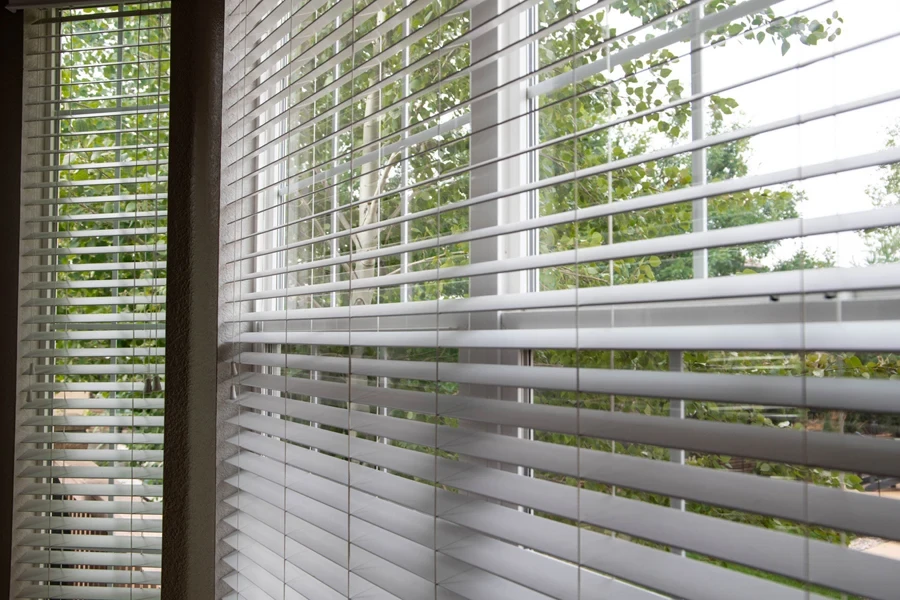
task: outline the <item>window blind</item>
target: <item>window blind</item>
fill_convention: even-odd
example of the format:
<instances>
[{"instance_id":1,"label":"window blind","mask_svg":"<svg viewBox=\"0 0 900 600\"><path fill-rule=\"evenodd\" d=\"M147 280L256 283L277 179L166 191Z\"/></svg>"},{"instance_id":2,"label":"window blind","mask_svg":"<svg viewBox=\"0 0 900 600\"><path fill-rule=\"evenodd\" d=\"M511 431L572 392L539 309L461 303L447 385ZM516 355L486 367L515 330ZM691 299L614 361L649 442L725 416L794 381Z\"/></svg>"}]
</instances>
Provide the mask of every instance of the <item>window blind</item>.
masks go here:
<instances>
[{"instance_id":1,"label":"window blind","mask_svg":"<svg viewBox=\"0 0 900 600\"><path fill-rule=\"evenodd\" d=\"M133 3L81 9L26 11L22 223L20 292L20 381L14 557L13 598L159 598L161 557L165 348L166 235L169 75L169 20L167 3Z\"/></svg>"},{"instance_id":2,"label":"window blind","mask_svg":"<svg viewBox=\"0 0 900 600\"><path fill-rule=\"evenodd\" d=\"M741 0L704 1L554 0L235 0L226 14L222 219L222 417L228 425L223 556L229 598L647 599L895 598L900 580L896 559L900 505L898 258L900 80L896 71L871 67L899 49L896 7L885 1Z\"/></svg>"}]
</instances>

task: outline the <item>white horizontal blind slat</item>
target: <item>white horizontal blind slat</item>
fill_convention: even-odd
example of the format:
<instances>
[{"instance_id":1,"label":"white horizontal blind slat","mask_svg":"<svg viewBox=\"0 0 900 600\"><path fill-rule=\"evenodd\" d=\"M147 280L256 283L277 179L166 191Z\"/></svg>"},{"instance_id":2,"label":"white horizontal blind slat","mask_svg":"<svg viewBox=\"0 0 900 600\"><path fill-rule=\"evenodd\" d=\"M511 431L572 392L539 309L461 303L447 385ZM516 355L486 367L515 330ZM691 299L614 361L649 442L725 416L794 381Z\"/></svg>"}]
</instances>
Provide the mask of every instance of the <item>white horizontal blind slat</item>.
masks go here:
<instances>
[{"instance_id":1,"label":"white horizontal blind slat","mask_svg":"<svg viewBox=\"0 0 900 600\"><path fill-rule=\"evenodd\" d=\"M163 445L169 86L169 13L167 5L149 4L28 11L25 16L25 92L22 230L18 437L14 559L17 565L12 598L159 599L161 587Z\"/></svg>"},{"instance_id":2,"label":"white horizontal blind slat","mask_svg":"<svg viewBox=\"0 0 900 600\"><path fill-rule=\"evenodd\" d=\"M899 542L900 423L898 160L900 116L900 76L862 79L866 63L900 48L896 6L871 0L865 10L843 0L626 3L471 0L349 3L345 0L245 1L227 16L220 273L221 419L227 426L223 554L227 586L246 597L557 598L893 598L900 580L888 549ZM52 322L68 336L103 330L103 321ZM866 536L889 542L868 552Z\"/></svg>"}]
</instances>

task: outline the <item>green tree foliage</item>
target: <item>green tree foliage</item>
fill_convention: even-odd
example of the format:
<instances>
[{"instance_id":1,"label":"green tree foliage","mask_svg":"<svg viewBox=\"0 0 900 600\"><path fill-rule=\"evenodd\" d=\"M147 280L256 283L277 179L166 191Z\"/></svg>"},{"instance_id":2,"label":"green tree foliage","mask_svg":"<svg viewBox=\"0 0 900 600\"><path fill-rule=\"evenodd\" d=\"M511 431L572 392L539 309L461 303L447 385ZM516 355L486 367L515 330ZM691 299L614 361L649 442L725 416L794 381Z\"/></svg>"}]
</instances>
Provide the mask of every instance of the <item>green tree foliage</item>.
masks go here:
<instances>
[{"instance_id":1,"label":"green tree foliage","mask_svg":"<svg viewBox=\"0 0 900 600\"><path fill-rule=\"evenodd\" d=\"M369 152L399 140L406 127L411 134L433 127L442 113L457 117L469 110L469 78L453 77L471 61L467 43L442 52L442 42L456 38L470 26L466 15L443 18L437 32L412 45L408 61L390 48L405 36L429 26L457 4L452 1L434 3L411 17L408 31L402 25L359 49L334 72L323 73L315 86L303 92L308 97L337 80L345 80L335 101L325 95L322 106L309 107L310 141L334 134L327 119L316 120L316 114L339 105L339 125L353 133L340 133L336 157ZM692 103L679 103L689 88L688 59L665 48L539 98L538 112L539 176L543 180L689 141ZM469 192L469 173L446 176L469 163L469 138L451 134L362 165L336 183L341 206L358 203L352 219L341 217L341 254L401 244L399 226L382 227L377 236L349 235L354 230L400 214L401 196L389 192L417 181L408 210L415 213L465 199ZM650 36L674 30L688 22L689 10L664 18L686 2L619 2L546 35L537 45L542 79L557 76L639 44ZM690 152L616 169L600 177L540 189L539 213L550 214L684 188L693 184ZM540 253L691 232L693 224L690 202L637 212L617 214L613 218L541 229ZM541 270L540 283L543 290L686 279L693 277L691 253L668 256L633 257L611 263ZM707 33L703 42L718 45L746 43L775 45L776 56L789 52L792 42L811 46L839 35L842 19L836 14L822 22L799 16L780 17L768 9ZM709 198L708 228L717 229L795 218L804 193L789 185ZM878 370L854 357L705 353L684 353L685 369L696 372L720 371L723 364L749 374L794 376L807 372L835 375L838 362ZM802 251L787 259L774 260L777 241L711 250L708 275L715 277L831 265L831 257L818 258ZM540 366L668 370L669 355L660 352L546 351L535 349L532 362ZM651 416L668 415L669 402L651 399L535 391L535 402L600 410L638 412ZM688 402L687 417L768 427L802 427L809 415L787 415L787 411L733 410L712 403ZM706 180L719 181L748 175L750 141L745 138L711 147L706 154ZM840 533L754 514L744 514L690 502L690 511L839 542ZM759 475L812 481L820 485L858 487L859 477L752 460L744 466ZM538 440L668 461L668 449L535 431ZM468 210L457 210L411 221L409 241L427 240L469 229ZM703 106L710 136L748 125L738 120L739 104L735 98L713 94ZM469 248L458 245L413 252L409 270L466 264ZM414 284L407 300L462 297L468 294L466 281ZM342 269L342 279L401 272L398 256ZM407 360L455 362L457 351L392 348L383 357ZM540 29L568 20L577 9L572 2L545 2L538 7ZM391 387L457 393L455 384L394 379ZM301 193L291 204L296 219L319 212L316 193ZM731 457L692 453L687 462L709 468L735 468ZM620 35L612 25L623 15L652 26L638 35ZM403 293L398 289L379 289L377 297L359 295L353 303L398 302ZM549 473L535 473L539 477L607 492L610 486ZM411 64L408 90L400 80L368 95L364 91ZM366 20L358 29L366 33L403 9L398 3ZM395 417L456 426L456 420L394 410ZM332 158L327 148L320 157L310 150L296 166L297 173ZM638 491L618 489L617 494L665 505L670 499ZM705 16L729 8L734 1L705 2ZM319 353L347 356L347 348L318 348ZM393 444L426 452L435 450L396 439ZM321 204L327 206L329 185L322 185ZM363 355L374 358L380 351L368 347ZM305 354L313 349L296 347L288 351ZM352 301L348 296L337 299L340 305ZM329 255L325 248L315 258Z\"/></svg>"},{"instance_id":2,"label":"green tree foliage","mask_svg":"<svg viewBox=\"0 0 900 600\"><path fill-rule=\"evenodd\" d=\"M88 18L60 23L59 83L57 100L61 111L72 117L59 119L55 163L68 167L59 171L58 215L71 218L59 224L56 246L68 251L60 254L59 263L69 268L56 276L74 285L57 291L58 298L149 297L150 302L58 306L57 313L70 315L132 313L138 326L164 331L166 215L167 206L169 69L170 65L168 14L138 12L166 7L167 2L72 11L64 16L94 16L121 10L132 15ZM132 355L56 359L56 364L146 366L163 375L165 341L161 338L57 341L56 348L135 350ZM97 392L96 395L124 398L161 397L161 392ZM162 416L162 409L111 411L114 415ZM57 375L57 382L98 381L97 375ZM115 381L143 383L147 375L140 373L115 375ZM79 252L79 248L100 248L116 246L139 249L116 252ZM152 444L131 444L129 448L161 450L163 446ZM142 427L139 433L162 433L162 427ZM134 281L118 287L109 283L119 280ZM119 268L99 267L105 263L119 264ZM110 287L94 287L84 283L93 282Z\"/></svg>"},{"instance_id":3,"label":"green tree foliage","mask_svg":"<svg viewBox=\"0 0 900 600\"><path fill-rule=\"evenodd\" d=\"M665 48L624 64L618 69L598 75L541 98L540 139L547 142L583 131L598 131L556 144L540 153L542 179L622 159L688 141L692 103L681 103L665 110L688 94L690 70L684 65L691 60ZM600 61L659 34L684 26L690 17L689 10L668 18L668 14L687 5L683 2L615 2L610 9L578 20L574 32L564 28L540 42L540 65L552 68L549 75L558 76L588 62ZM566 186L554 186L542 192L541 211L547 214L679 189L693 184L691 154L685 153L616 170L612 173ZM691 202L615 215L609 228L604 220L560 227L542 232L541 251L546 252L690 232L692 228ZM787 50L792 39L813 46L824 36L831 39L839 33L841 20L836 14L824 24L799 16L782 18L769 9L705 34L704 42L718 47L753 40L762 45L767 39ZM566 268L543 274L541 280L546 289L691 278L692 270L690 255L625 259L613 265L584 265L577 273ZM796 207L805 197L788 185L778 189L753 190L709 199L709 229L717 229L797 217ZM709 276L720 276L765 270L761 261L770 255L778 243L764 243L710 251ZM708 182L746 176L750 139L744 138L731 143L714 146L708 150L706 176ZM706 135L716 135L743 125L729 118L739 107L736 99L713 94L704 109L711 126ZM540 24L549 26L575 11L572 2L548 3L540 4ZM620 34L616 26L625 14L649 25L632 35ZM707 2L702 9L707 16L735 5L735 1ZM640 24L630 22L633 32Z\"/></svg>"},{"instance_id":4,"label":"green tree foliage","mask_svg":"<svg viewBox=\"0 0 900 600\"><path fill-rule=\"evenodd\" d=\"M450 44L472 28L469 13L452 10L459 0L436 0L415 11L399 0L380 11L368 11L338 43L316 46L314 57L288 69L290 126L287 174L270 206L283 209L292 266L469 231L468 207L412 219L405 239L400 225L376 226L401 214L406 186L413 186L406 209L409 213L441 207L470 197L470 135L460 128L395 152L381 152L387 146L472 111L470 78L459 74L473 64L469 42ZM690 94L690 57L665 46L537 98L538 179L542 180L687 143L695 108L701 105L708 135L719 135L744 126L737 98L716 94L699 103L680 102ZM573 20L580 7L568 0L543 0L537 7L538 29L548 31L536 45L541 82L611 58L652 38L685 26L698 12L684 0L617 0L602 9ZM538 212L547 215L681 189L694 185L692 153L685 152L620 167L598 176L539 189ZM896 378L899 364L895 356L843 356L819 354L684 352L684 369L693 372L740 372L749 375ZM692 232L694 226L691 201L540 229L539 252L548 253ZM794 46L834 42L844 22L837 12L820 21L801 15L779 15L770 7L703 34L707 46L755 45L761 55L783 56ZM540 290L670 281L693 278L693 255L683 253L664 256L636 256L603 263L544 269L539 273ZM787 185L708 198L708 228L719 229L795 218L804 192ZM829 266L833 259L800 252L782 261L775 258L778 241L710 250L708 264L710 277ZM288 308L459 298L469 295L468 280L447 280L363 292L298 296ZM536 366L668 370L670 355L657 351L551 351L535 348L531 359ZM709 402L687 402L686 417L767 427L802 427L816 419L844 430L849 420L837 415L794 414L757 407L736 410ZM122 101L130 106L168 96L168 79L154 76L168 70L168 45L147 43L128 51L146 63L126 73L135 80ZM668 416L669 401L535 390L535 403ZM290 286L402 272L400 254L291 273ZM72 140L83 148L167 142L166 115L125 117L107 125L143 129L133 137L87 134ZM743 177L749 174L750 140L745 137L707 149L704 177L711 182ZM859 488L857 475L747 460L742 467L759 475L808 481L821 485ZM840 532L689 502L688 510L726 519L841 542ZM536 431L537 440L668 461L668 449ZM416 249L407 256L409 272L469 263L468 243ZM457 350L367 349L357 356L455 362ZM60 155L61 160L154 160L165 156L136 149ZM873 263L894 258L900 244L895 230L869 233ZM878 206L897 202L900 173L896 164L869 194ZM339 18L291 48L290 58L299 57L355 15L349 8ZM719 469L739 467L733 457L690 453L688 464ZM88 54L111 80L120 75L115 49ZM457 393L457 385L394 379L391 387ZM85 191L85 195L153 193L156 183ZM540 477L600 491L612 491L610 486L549 473L535 473ZM737 0L710 0L701 4L703 17L730 9ZM670 499L639 491L617 489L616 494L666 505ZM395 417L457 425L455 420L394 410ZM117 87L72 88L72 96L115 94ZM110 38L100 26L95 37L72 38L87 46L107 45ZM336 175L298 186L297 181L338 166L348 167ZM65 206L75 214L89 214L102 209L86 200ZM129 201L118 209L130 212L166 207ZM351 356L348 347L318 347L319 355ZM127 243L163 243L164 234L146 234ZM306 16L297 28L311 27L330 5ZM337 234L336 253L330 242L302 243L331 232ZM394 24L385 35L362 37L388 21ZM163 270L129 272L118 276L163 276ZM162 165L139 167L144 175L164 174ZM428 447L392 440L393 444L433 453ZM283 351L310 355L311 347L292 346ZM397 44L420 33L406 53ZM112 276L88 271L77 273L80 278ZM165 293L158 287L121 293ZM345 209L331 219L332 202ZM142 226L139 218L117 226ZM130 254L120 261L144 260ZM76 260L101 260L89 254ZM378 159L360 160L375 151Z\"/></svg>"},{"instance_id":5,"label":"green tree foliage","mask_svg":"<svg viewBox=\"0 0 900 600\"><path fill-rule=\"evenodd\" d=\"M900 228L896 227L885 228L868 231L863 235L869 251L867 259L868 264L891 263L900 260ZM874 207L881 208L900 204L900 164L884 165L878 169L882 176L877 183L868 187L866 191ZM895 125L888 131L887 147L895 147L900 136L900 125Z\"/></svg>"},{"instance_id":6,"label":"green tree foliage","mask_svg":"<svg viewBox=\"0 0 900 600\"><path fill-rule=\"evenodd\" d=\"M622 65L622 69L598 75L541 97L539 140L552 144L540 153L540 178L549 178L688 142L693 103L675 104L688 93L690 70L680 66L686 59L665 48ZM554 67L547 76L556 76L644 41L656 32L670 31L687 23L688 11L673 18L660 18L685 3L630 1L613 3L608 13L601 12L551 36L540 45L541 66ZM693 185L691 153L685 153L625 167L573 184L551 186L541 191L540 210L549 214L675 190ZM685 352L684 370L696 372L734 372L772 376L835 376L892 377L896 357L811 354L804 356L785 353ZM616 214L611 218L541 230L540 252L552 252L691 232L693 227L690 201L654 209ZM581 264L576 268L557 268L542 270L540 280L542 289L600 286L690 279L693 275L692 254L633 257L602 264ZM823 23L800 16L782 18L767 10L706 34L705 42L716 45L772 42L782 54L789 52L792 42L809 45L835 40L843 20L836 14ZM805 194L789 185L771 189L758 189L708 199L708 229L720 229L795 218ZM802 250L787 259L775 260L778 241L709 250L709 277L832 266L832 256L815 257ZM709 402L686 402L686 418L764 426L802 428L823 422L825 430L846 430L846 415L828 415L752 407L738 409ZM535 365L605 369L668 370L670 357L663 351L536 351L533 357ZM696 466L748 470L758 475L808 481L820 485L860 489L858 475L690 452L686 462ZM670 408L668 400L536 391L535 402L600 410L642 413L649 416L668 416ZM735 521L836 542L847 541L837 531L690 502L687 510ZM706 180L715 181L748 176L749 138L710 147L706 155ZM658 460L669 460L669 449L538 431L535 439ZM737 99L715 94L704 105L707 134L714 136L746 125L735 118L740 109ZM609 23L619 23L621 13L638 18L655 30L621 38ZM540 23L548 26L576 10L571 3L541 3ZM613 491L610 486L549 473L537 473L540 477L600 491ZM666 506L670 499L634 490L617 489L616 494ZM735 2L706 2L703 7L705 16L727 8ZM591 132L573 139L573 133Z\"/></svg>"}]
</instances>

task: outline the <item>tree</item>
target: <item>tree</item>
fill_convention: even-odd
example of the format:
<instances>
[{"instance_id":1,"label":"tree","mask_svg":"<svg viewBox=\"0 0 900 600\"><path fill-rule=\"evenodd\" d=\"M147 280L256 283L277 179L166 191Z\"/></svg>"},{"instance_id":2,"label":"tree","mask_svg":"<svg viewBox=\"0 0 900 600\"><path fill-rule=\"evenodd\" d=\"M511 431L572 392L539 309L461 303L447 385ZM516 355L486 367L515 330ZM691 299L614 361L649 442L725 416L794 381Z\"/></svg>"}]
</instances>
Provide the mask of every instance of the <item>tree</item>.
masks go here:
<instances>
[{"instance_id":1,"label":"tree","mask_svg":"<svg viewBox=\"0 0 900 600\"><path fill-rule=\"evenodd\" d=\"M540 141L548 141L613 120L636 115L629 123L554 145L541 152L541 177L549 177L631 156L687 140L685 128L691 117L692 104L686 102L666 111L637 116L651 108L681 100L688 85L682 59L666 48L625 63L613 73L597 75L573 89L569 86L542 99ZM617 30L605 23L620 22L623 14L651 24L683 4L664 0L652 2L632 1L615 2L610 9L578 21L574 34L564 30L553 35L540 45L541 65L561 65L550 74L555 76L588 61L597 61L645 41L633 35L617 40ZM690 155L683 154L618 170L606 177L592 178L579 185L553 187L542 195L542 209L549 213L682 188L692 184ZM604 222L582 222L575 232L571 226L561 226L542 234L542 252L588 246L690 232L691 226L690 202L635 213L616 214L609 229ZM705 34L705 41L718 47L751 39L760 45L769 39L786 53L793 38L810 46L839 34L841 19L836 13L824 23L799 16L780 18L769 9ZM589 286L691 277L691 256L624 259L613 265L587 265L576 276L564 269L541 276L545 288ZM796 217L796 206L804 198L789 185L779 189L752 190L709 200L709 229L714 229ZM747 270L759 271L758 263L775 249L776 242L735 248L714 249L710 253L709 276L729 275ZM748 138L708 149L707 180L716 181L747 175ZM736 99L713 94L705 107L712 125L709 136L740 126L726 121L739 106ZM541 4L541 24L551 24L571 13L571 3ZM682 12L673 18L664 19L654 27L664 32L686 25L691 13ZM710 15L734 5L733 1L705 2L704 15ZM600 49L576 60L568 58L584 47ZM606 38L614 40L603 48L598 45Z\"/></svg>"},{"instance_id":2,"label":"tree","mask_svg":"<svg viewBox=\"0 0 900 600\"><path fill-rule=\"evenodd\" d=\"M59 189L63 202L57 205L58 215L74 218L59 224L58 248L73 250L59 256L60 263L74 269L56 274L58 279L74 282L100 282L120 279L147 282L119 288L77 287L59 289L56 296L63 298L148 296L161 299L157 302L127 304L61 305L56 310L61 314L133 313L147 327L164 329L163 314L166 287L152 280L166 278L166 267L156 264L164 255L167 234L156 227L165 227L168 126L169 67L168 18L164 13L77 20L62 25L65 35L61 36L58 100L63 108L78 114L77 118L60 120L57 163L74 168L59 171L58 179L82 184ZM56 364L89 365L109 364L146 366L162 375L165 356L136 354L132 356L55 359ZM164 349L164 339L138 338L130 340L81 340L56 342L57 348L126 349ZM77 253L78 247L139 246L150 250L103 253ZM56 375L58 382L93 382L105 380L97 375ZM111 411L110 414L158 417L164 415L161 409ZM148 375L138 373L116 375L116 381L142 384ZM101 396L141 398L149 394L124 392L96 392ZM159 444L130 444L133 450L162 450ZM71 14L98 15L109 10L86 8ZM162 427L143 427L140 433L162 433ZM121 269L99 268L102 263L121 263ZM132 466L158 466L162 463L134 462ZM121 213L120 219L103 218L108 213ZM159 105L161 112L140 112ZM111 234L121 228L135 233ZM104 197L122 197L116 201L99 200ZM107 180L99 184L82 185L94 180ZM148 395L162 397L158 391ZM95 229L96 235L84 236Z\"/></svg>"},{"instance_id":3,"label":"tree","mask_svg":"<svg viewBox=\"0 0 900 600\"><path fill-rule=\"evenodd\" d=\"M627 123L552 145L540 152L540 177L551 177L685 142L693 105L685 102L672 109L645 114L652 107L672 103L683 97L688 83L679 76L679 58L666 48L622 65L620 73L598 75L541 98L540 141L547 142L629 116L636 117ZM625 168L577 184L550 187L541 193L541 212L547 214L679 189L692 184L691 155L682 154ZM689 233L692 228L691 202L617 215L612 218L554 227L541 231L541 252L561 251L610 243ZM543 290L686 279L693 276L692 255L687 254L625 258L606 263L542 270L540 279ZM789 51L792 42L810 45L839 36L842 19L835 13L823 23L800 16L780 19L770 9L706 35L706 41L716 44L772 42L782 55ZM790 185L774 189L758 189L709 199L708 228L717 229L795 218L805 194ZM841 357L818 354L803 357L787 354L685 352L685 370L696 372L734 372L789 376L804 372L835 375ZM643 41L630 35L580 59L568 59L579 50L615 36L617 32L605 26L606 13L598 12L594 18L579 19L574 31L563 30L540 45L541 65L561 65L549 75L559 75L587 61L596 61ZM766 271L828 266L833 259L814 257L801 250L787 260L773 262L778 241L709 250L709 276L714 277ZM598 368L668 370L668 353L652 351L534 351L534 364ZM537 391L534 402L664 416L669 414L669 401L656 399ZM780 410L731 410L711 402L687 402L687 418L752 424L760 427L803 426L803 416L796 424L779 418ZM747 176L750 141L745 138L707 150L706 176L709 182ZM688 510L743 523L808 535L838 543L842 538L838 532L753 514L744 514L697 503L688 503ZM859 477L817 469L750 461L750 468L758 475L812 481L819 485L859 487ZM534 439L668 461L668 450L643 444L631 444L537 431ZM740 110L736 99L714 94L704 106L711 136L742 126L732 116ZM649 24L670 11L679 3L632 1L614 3L608 14L627 14ZM731 468L731 457L689 452L688 463L709 468ZM570 3L541 5L541 24L550 24L574 11ZM600 491L610 491L610 486L551 473L537 473L540 477ZM668 498L633 490L617 489L616 494L658 504L668 504ZM688 12L662 21L657 28L668 32L688 22ZM706 16L727 8L735 2L706 2L703 9Z\"/></svg>"},{"instance_id":4,"label":"tree","mask_svg":"<svg viewBox=\"0 0 900 600\"><path fill-rule=\"evenodd\" d=\"M691 103L637 117L650 108L681 99L686 91L681 58L666 48L540 98L538 140L548 143L539 155L539 178L551 177L640 154L657 147L685 142L692 108ZM402 243L399 227L375 225L400 213L401 195L389 195L401 186L401 169L416 181L430 181L469 162L467 138L431 139L414 148L367 162L337 184L341 207L356 201L352 222L341 218L341 254L356 255ZM341 115L339 127L348 127L353 135L343 137L337 156L357 152L367 157L398 138L405 127L401 113L406 91L394 84L366 95L386 75L406 66L389 50L401 37L393 30L358 49L340 67L337 76L357 70L341 87L336 102L358 97ZM608 24L607 15L630 16L665 33L686 24L689 12L659 21L683 2L649 1L622 1L546 36L538 45L540 66L549 78L642 43L634 36L618 37ZM429 53L464 31L468 20L459 16L411 47L410 123L424 130L436 115L458 106L451 116L464 114L469 95L467 78L449 78L470 64L466 45L428 60ZM690 155L680 155L616 170L606 176L541 189L538 199L542 215L683 188L692 184ZM690 202L603 219L549 227L540 232L541 253L691 232ZM691 254L626 258L607 264L545 269L540 274L542 290L691 278ZM823 23L800 16L779 17L769 8L706 34L711 44L772 43L784 55L793 42L810 45L839 36L841 19L836 13ZM725 228L796 217L803 194L790 186L731 194L709 200L709 228ZM667 369L669 356L660 352L569 352L535 350L534 363L602 368ZM536 392L536 402L667 415L669 402L651 399ZM774 242L710 251L710 276L762 271L778 244ZM743 139L708 149L707 179L714 181L748 175L749 140ZM408 209L411 214L468 197L467 174L416 188ZM410 221L409 242L468 230L468 211L447 211L438 218L426 217ZM467 248L462 245L415 251L410 259L411 270L467 263ZM690 417L777 426L764 414L722 411L712 403L689 403ZM705 104L713 135L740 126L730 118L739 107L736 99L715 95ZM401 269L395 257L373 260L359 259L342 267L341 277L356 281ZM410 301L467 296L466 282L428 282L412 286ZM758 464L754 467L759 475L777 475L837 486L836 476L783 465ZM798 531L801 526L754 515L731 515L709 506L691 505L690 510L763 526ZM400 290L361 288L337 303L364 304L400 301ZM539 4L539 28L567 19L576 10L572 2L548 2ZM449 11L457 2L447 1L431 5L410 19L410 31L417 31ZM787 376L802 368L795 356L770 359L763 371ZM618 444L618 452L667 460L667 450L636 444ZM439 355L425 350L390 349L387 356L415 360L437 360ZM380 11L360 25L361 32L369 32L403 8L398 5ZM713 365L709 352L685 355L688 370L703 371ZM727 469L729 456L691 455L693 464ZM536 439L570 445L580 443L572 435L537 431ZM809 266L814 257L801 253L774 266L779 269ZM551 473L538 473L543 477L605 491L608 485L577 481ZM631 122L575 137L565 137L630 115ZM714 1L703 4L707 15L729 8L735 1ZM648 502L665 503L669 499L628 490L619 492ZM595 450L612 450L609 440L581 440ZM391 381L393 387L437 388L417 381ZM395 412L394 416L434 422L433 417ZM813 535L836 541L837 533L818 529ZM356 349L355 356L375 356L376 348ZM441 360L455 360L455 350L442 350ZM441 383L441 392L456 393L455 384ZM429 451L426 447L394 440L393 444ZM416 92L438 85L440 91L416 96ZM333 79L324 75L318 86L328 86ZM755 357L747 354L739 359L752 362ZM314 213L306 206L298 214Z\"/></svg>"},{"instance_id":5,"label":"tree","mask_svg":"<svg viewBox=\"0 0 900 600\"><path fill-rule=\"evenodd\" d=\"M900 259L900 227L891 227L865 231L863 238L869 251L867 259L868 264L892 263ZM900 164L885 165L878 168L882 178L877 183L868 187L866 192L875 208L883 208L900 204ZM895 125L888 132L886 147L895 147L900 134L900 125Z\"/></svg>"},{"instance_id":6,"label":"tree","mask_svg":"<svg viewBox=\"0 0 900 600\"><path fill-rule=\"evenodd\" d=\"M451 14L459 0L436 0L363 45L353 43L408 8L399 1L354 22L354 30L287 75L292 111L288 119L297 140L286 160L289 173L302 176L354 160L353 169L280 197L289 242L300 243L328 233L338 234L336 253L329 243L307 243L289 255L291 267L329 258L341 258L467 231L471 223L467 208L411 219L406 235L398 224L380 224L400 215L441 207L469 196L470 174L455 171L470 165L470 137L463 129L388 153L385 147L435 126L441 116L465 116L471 96L469 77L455 77L472 64L468 43L446 46L472 27L467 13ZM689 61L666 47L540 97L537 115L539 142L547 143L538 156L538 178L547 178L686 142L693 108L690 102L657 113L649 110L685 98ZM693 11L664 16L688 5L682 0L619 0L546 36L536 45L543 79L610 57L689 23ZM539 211L549 214L692 186L691 155L683 153L572 183L540 189ZM688 233L693 229L690 202L541 229L540 253ZM822 22L799 16L780 17L769 7L706 33L703 41L711 45L754 44L776 56L789 52L792 44L814 45L835 40L843 21L836 13ZM545 269L540 272L541 290L686 279L694 276L691 253L633 257L602 263ZM708 228L719 229L794 218L805 195L790 185L710 197ZM896 359L815 354L810 356L735 354L729 364L754 373L790 376L803 372L833 375L842 363L845 376L895 376ZM290 308L357 305L465 297L469 293L466 279L390 288L357 287L347 294L298 297ZM710 250L709 271L712 277L824 266L832 260L799 252L786 260L774 261L777 241ZM534 349L534 364L626 369L663 370L669 368L667 352L549 351ZM534 401L587 409L669 414L667 400L536 391ZM301 286L330 277L362 283L376 275L401 272L400 257L396 255L339 262L337 267L292 271L292 285ZM750 140L741 139L708 148L706 178L714 182L748 175ZM789 421L779 412L729 411L710 402L689 402L688 417L775 427ZM407 268L411 271L467 264L468 244L454 244L410 251ZM342 356L455 361L455 349L318 348ZM740 127L738 100L714 94L702 105L711 136ZM750 466L758 475L807 480L824 485L842 485L837 474L757 461ZM691 503L691 511L770 528L801 533L802 525ZM547 0L538 5L539 29L568 20L579 8L576 2ZM536 440L612 451L613 442L537 430ZM685 369L696 372L720 370L722 353L684 353ZM616 452L668 461L668 450L640 444L617 444ZM896 202L900 176L894 165L886 184L871 192L873 201ZM710 468L730 468L730 457L695 453L688 456L689 463ZM395 380L389 385L456 393L456 384ZM611 486L539 472L538 476L606 492ZM614 24L622 22L652 24L648 31L619 37ZM395 48L402 39L437 23L437 27L410 46L408 56ZM712 0L702 3L702 12L708 16L736 5L736 0ZM621 495L662 505L669 499L632 490L616 490ZM883 231L872 232L882 257L898 247L882 241ZM809 535L839 542L838 532L813 527ZM300 54L331 32L326 29L295 49ZM318 69L337 52L345 53L335 69ZM434 417L394 411L396 417L436 422ZM408 68L408 77L377 88L393 74ZM329 219L333 193L337 200L336 226ZM75 212L97 210L87 203L70 205ZM424 451L433 450L400 440L392 443ZM168 88L146 87L142 92L167 94ZM285 348L286 352L309 353L310 348ZM99 54L98 62L110 62L110 54ZM144 210L134 203L123 210ZM411 192L403 187L419 183Z\"/></svg>"}]
</instances>

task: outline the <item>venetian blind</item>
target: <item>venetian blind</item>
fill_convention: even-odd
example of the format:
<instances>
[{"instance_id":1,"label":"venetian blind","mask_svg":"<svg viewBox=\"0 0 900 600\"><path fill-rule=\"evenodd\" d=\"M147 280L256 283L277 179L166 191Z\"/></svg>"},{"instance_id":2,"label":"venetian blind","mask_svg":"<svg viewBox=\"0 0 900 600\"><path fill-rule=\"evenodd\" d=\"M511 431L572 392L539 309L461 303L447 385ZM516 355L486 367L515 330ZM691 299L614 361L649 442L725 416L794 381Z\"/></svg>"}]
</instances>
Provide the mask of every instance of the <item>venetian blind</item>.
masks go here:
<instances>
[{"instance_id":1,"label":"venetian blind","mask_svg":"<svg viewBox=\"0 0 900 600\"><path fill-rule=\"evenodd\" d=\"M900 162L900 78L895 70L870 67L899 50L896 8L889 2L735 0L687 1L582 0L235 0L226 13L222 221L222 418L228 426L224 549L230 598L709 599L895 598L900 576L888 542L900 540L898 405Z\"/></svg>"},{"instance_id":2,"label":"venetian blind","mask_svg":"<svg viewBox=\"0 0 900 600\"><path fill-rule=\"evenodd\" d=\"M14 550L15 598L159 598L162 516L166 242L169 73L169 3L128 3L94 8L26 12L21 273L19 438Z\"/></svg>"}]
</instances>

